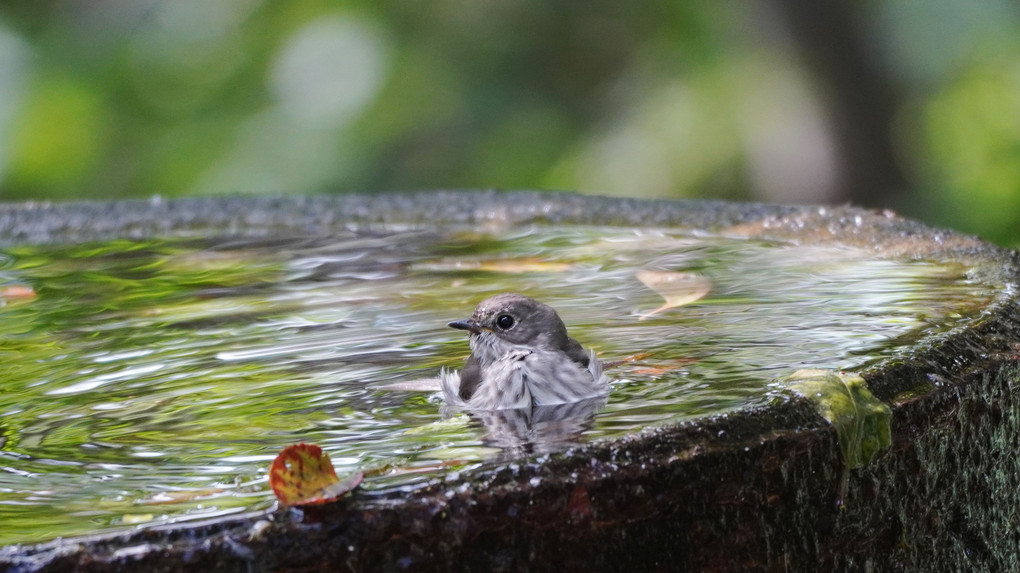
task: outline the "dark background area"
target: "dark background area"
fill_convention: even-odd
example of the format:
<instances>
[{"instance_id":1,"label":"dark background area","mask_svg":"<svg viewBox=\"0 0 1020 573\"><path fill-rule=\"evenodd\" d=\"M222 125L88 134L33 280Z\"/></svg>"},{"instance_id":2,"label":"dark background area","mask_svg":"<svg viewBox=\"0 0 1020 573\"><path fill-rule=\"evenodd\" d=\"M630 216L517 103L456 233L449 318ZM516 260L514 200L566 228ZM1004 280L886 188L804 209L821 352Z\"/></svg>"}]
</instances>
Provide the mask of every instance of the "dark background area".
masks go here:
<instances>
[{"instance_id":1,"label":"dark background area","mask_svg":"<svg viewBox=\"0 0 1020 573\"><path fill-rule=\"evenodd\" d=\"M462 0L329 2L309 0L37 0L0 3L0 201L260 193L272 194L465 188L560 189L634 197L704 197L790 203L850 203L891 210L1012 246L1020 245L1020 4L1005 0L856 1L844 0L735 2Z\"/></svg>"}]
</instances>

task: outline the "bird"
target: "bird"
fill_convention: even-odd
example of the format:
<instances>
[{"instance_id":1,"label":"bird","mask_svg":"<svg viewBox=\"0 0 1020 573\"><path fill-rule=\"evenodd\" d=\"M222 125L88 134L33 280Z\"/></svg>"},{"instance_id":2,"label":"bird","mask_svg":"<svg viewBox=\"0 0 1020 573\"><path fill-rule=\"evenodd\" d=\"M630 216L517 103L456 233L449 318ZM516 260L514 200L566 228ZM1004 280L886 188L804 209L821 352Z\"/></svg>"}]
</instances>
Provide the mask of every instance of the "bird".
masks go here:
<instances>
[{"instance_id":1,"label":"bird","mask_svg":"<svg viewBox=\"0 0 1020 573\"><path fill-rule=\"evenodd\" d=\"M553 308L532 298L516 293L503 293L486 299L479 303L470 318L449 323L449 327L468 331L471 353L460 372L443 369L440 374L440 384L444 398L448 405L468 410L491 411L571 403L607 395L610 390L609 378L603 373L603 363L596 358L593 349L586 352L578 342L569 336L565 325Z\"/></svg>"}]
</instances>

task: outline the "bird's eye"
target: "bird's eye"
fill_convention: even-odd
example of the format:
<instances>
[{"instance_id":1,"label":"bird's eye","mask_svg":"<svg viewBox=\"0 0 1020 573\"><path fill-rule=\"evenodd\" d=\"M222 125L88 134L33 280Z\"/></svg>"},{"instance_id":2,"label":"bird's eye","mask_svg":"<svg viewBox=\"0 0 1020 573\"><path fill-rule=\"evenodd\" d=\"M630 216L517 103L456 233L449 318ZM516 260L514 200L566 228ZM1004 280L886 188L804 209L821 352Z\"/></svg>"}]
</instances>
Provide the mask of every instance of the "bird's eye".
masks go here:
<instances>
[{"instance_id":1,"label":"bird's eye","mask_svg":"<svg viewBox=\"0 0 1020 573\"><path fill-rule=\"evenodd\" d=\"M515 320L512 316L504 314L499 316L496 320L496 326L502 330L507 330L513 327L515 323Z\"/></svg>"}]
</instances>

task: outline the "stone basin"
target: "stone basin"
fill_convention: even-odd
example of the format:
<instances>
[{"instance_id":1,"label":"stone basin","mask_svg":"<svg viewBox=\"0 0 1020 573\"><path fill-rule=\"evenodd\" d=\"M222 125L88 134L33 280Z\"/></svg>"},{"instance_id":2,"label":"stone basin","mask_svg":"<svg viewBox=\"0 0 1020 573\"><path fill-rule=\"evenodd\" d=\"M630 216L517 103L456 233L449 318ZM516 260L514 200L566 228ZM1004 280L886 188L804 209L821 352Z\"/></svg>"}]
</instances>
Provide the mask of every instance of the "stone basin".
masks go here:
<instances>
[{"instance_id":1,"label":"stone basin","mask_svg":"<svg viewBox=\"0 0 1020 573\"><path fill-rule=\"evenodd\" d=\"M0 244L39 244L224 232L254 238L282 233L327 234L353 224L450 225L508 228L536 224L673 228L738 238L856 247L878 258L963 262L1002 288L972 322L920 340L908 351L854 373L883 410L881 445L851 459L847 453L848 434L818 402L801 396L697 420L648 429L619 439L597 441L558 452L491 463L409 491L355 492L337 503L307 510L277 508L209 520L0 548L0 568L11 571L218 570L603 570L814 571L824 568L843 570L1012 570L1020 567L1020 535L1014 519L1020 503L1020 359L1020 313L1017 306L1018 254L952 231L934 229L889 213L849 208L785 206L699 201L642 201L550 193L488 191L287 198L221 198L0 206Z\"/></svg>"}]
</instances>

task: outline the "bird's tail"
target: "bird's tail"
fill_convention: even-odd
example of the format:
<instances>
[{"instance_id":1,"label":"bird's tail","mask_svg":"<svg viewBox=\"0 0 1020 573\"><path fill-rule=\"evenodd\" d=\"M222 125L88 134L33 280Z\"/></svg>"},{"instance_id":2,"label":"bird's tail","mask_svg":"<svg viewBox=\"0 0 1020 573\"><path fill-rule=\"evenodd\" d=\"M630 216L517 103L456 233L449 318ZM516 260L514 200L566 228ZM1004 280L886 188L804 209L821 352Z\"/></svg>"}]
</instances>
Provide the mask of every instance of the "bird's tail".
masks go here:
<instances>
[{"instance_id":1,"label":"bird's tail","mask_svg":"<svg viewBox=\"0 0 1020 573\"><path fill-rule=\"evenodd\" d=\"M596 358L595 350L593 348L589 350L589 361L588 368L596 385L605 386L605 390L607 393L610 380L608 376L604 372L604 365L601 360Z\"/></svg>"}]
</instances>

